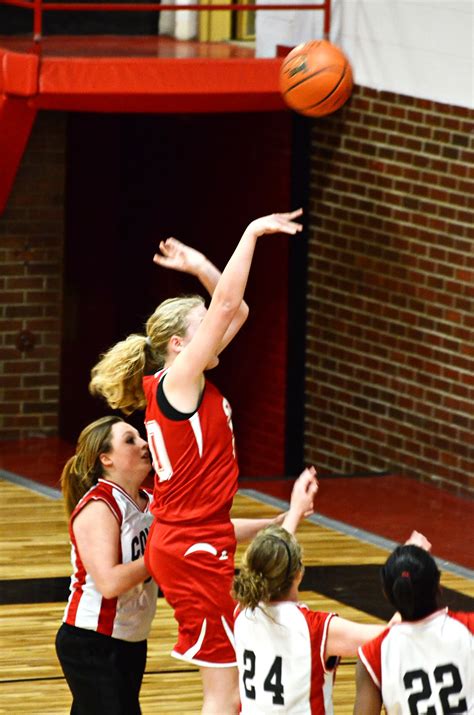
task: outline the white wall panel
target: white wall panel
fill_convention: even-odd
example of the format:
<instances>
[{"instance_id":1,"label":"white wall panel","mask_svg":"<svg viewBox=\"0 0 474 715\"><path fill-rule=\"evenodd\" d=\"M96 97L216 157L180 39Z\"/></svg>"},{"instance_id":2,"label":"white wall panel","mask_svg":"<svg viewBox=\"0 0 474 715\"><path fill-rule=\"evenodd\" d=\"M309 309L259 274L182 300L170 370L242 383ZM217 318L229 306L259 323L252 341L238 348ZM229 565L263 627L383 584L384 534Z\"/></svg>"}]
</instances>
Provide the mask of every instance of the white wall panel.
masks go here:
<instances>
[{"instance_id":1,"label":"white wall panel","mask_svg":"<svg viewBox=\"0 0 474 715\"><path fill-rule=\"evenodd\" d=\"M344 49L351 62L356 83L369 87L461 106L474 107L474 0L333 0L330 40ZM276 44L293 45L323 36L323 13L318 11L266 12L257 13L257 52L259 56L274 56Z\"/></svg>"}]
</instances>

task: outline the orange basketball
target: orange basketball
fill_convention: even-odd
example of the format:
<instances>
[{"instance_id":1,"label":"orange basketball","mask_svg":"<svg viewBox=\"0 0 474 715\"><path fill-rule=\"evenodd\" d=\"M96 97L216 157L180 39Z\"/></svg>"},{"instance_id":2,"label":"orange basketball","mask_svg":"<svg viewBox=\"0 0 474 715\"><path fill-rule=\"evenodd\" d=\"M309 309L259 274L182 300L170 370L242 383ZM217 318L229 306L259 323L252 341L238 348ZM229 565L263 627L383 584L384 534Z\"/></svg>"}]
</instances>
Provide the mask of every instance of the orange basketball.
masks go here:
<instances>
[{"instance_id":1,"label":"orange basketball","mask_svg":"<svg viewBox=\"0 0 474 715\"><path fill-rule=\"evenodd\" d=\"M340 108L350 96L353 85L352 71L349 62L341 50L326 40L315 40L297 46L287 55L282 64L280 72L280 90L286 103L297 112L307 116L317 117L329 114Z\"/></svg>"}]
</instances>

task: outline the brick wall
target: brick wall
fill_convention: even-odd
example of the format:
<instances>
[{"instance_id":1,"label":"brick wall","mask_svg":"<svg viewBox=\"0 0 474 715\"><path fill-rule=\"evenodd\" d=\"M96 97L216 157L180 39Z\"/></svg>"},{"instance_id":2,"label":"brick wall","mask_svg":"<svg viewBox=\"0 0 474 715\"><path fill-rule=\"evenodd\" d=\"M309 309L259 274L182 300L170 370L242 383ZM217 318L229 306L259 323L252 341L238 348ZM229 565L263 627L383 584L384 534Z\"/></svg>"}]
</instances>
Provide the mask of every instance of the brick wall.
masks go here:
<instances>
[{"instance_id":1,"label":"brick wall","mask_svg":"<svg viewBox=\"0 0 474 715\"><path fill-rule=\"evenodd\" d=\"M45 113L38 116L4 214L0 221L0 439L15 439L34 435L53 434L57 431L60 337L62 252L63 238L65 117L58 113Z\"/></svg>"},{"instance_id":2,"label":"brick wall","mask_svg":"<svg viewBox=\"0 0 474 715\"><path fill-rule=\"evenodd\" d=\"M357 87L348 105L334 115L314 121L312 129L305 444L305 460L318 464L322 472L343 473L371 470L396 470L463 491L474 488L473 397L474 351L473 328L474 111L364 88Z\"/></svg>"}]
</instances>

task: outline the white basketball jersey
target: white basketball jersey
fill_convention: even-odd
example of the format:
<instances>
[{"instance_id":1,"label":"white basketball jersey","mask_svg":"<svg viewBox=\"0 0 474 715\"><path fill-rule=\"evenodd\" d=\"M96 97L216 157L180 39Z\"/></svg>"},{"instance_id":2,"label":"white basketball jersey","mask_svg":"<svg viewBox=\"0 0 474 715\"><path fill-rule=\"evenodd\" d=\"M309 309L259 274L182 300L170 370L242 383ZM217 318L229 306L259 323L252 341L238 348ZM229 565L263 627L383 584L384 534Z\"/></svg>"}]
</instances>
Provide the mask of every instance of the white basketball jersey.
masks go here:
<instances>
[{"instance_id":1,"label":"white basketball jersey","mask_svg":"<svg viewBox=\"0 0 474 715\"><path fill-rule=\"evenodd\" d=\"M474 614L455 613L442 609L419 621L396 624L359 649L359 656L380 692L388 715L451 715L465 713L474 714L474 641L472 632L474 624Z\"/></svg>"},{"instance_id":2,"label":"white basketball jersey","mask_svg":"<svg viewBox=\"0 0 474 715\"><path fill-rule=\"evenodd\" d=\"M332 688L335 668L329 668L325 662L325 654L328 626L333 614L312 611L303 604L287 601L268 605L263 604L255 609L236 610L234 633L239 673L239 681L242 715L267 715L271 713L298 715L333 715Z\"/></svg>"},{"instance_id":3,"label":"white basketball jersey","mask_svg":"<svg viewBox=\"0 0 474 715\"><path fill-rule=\"evenodd\" d=\"M102 500L108 505L120 525L119 557L122 563L130 562L144 555L148 532L154 517L150 511L151 493L141 489L142 495L148 497L148 503L143 511L121 487L105 479L100 479L97 484L84 495L71 515L69 530L71 542L71 560L74 572L71 578L70 595L63 619L65 623L128 641L137 642L147 638L156 608L158 585L150 578L118 597L109 599L104 598L97 588L90 574L86 572L79 553L72 529L74 519L84 506L92 500Z\"/></svg>"}]
</instances>

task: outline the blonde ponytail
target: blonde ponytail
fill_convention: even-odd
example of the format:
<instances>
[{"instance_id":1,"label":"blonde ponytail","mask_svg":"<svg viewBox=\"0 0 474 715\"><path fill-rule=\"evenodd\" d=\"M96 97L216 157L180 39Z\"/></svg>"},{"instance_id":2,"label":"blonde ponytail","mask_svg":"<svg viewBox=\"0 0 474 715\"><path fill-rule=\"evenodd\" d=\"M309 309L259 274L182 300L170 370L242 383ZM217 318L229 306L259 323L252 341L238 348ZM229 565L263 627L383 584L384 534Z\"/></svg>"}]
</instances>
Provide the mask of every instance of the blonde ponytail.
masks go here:
<instances>
[{"instance_id":1,"label":"blonde ponytail","mask_svg":"<svg viewBox=\"0 0 474 715\"><path fill-rule=\"evenodd\" d=\"M137 409L143 409L146 403L142 385L143 375L148 371L146 367L152 365L150 372L157 368L156 359L154 362L145 335L132 334L125 340L118 343L102 355L96 366L92 369L89 390L93 395L101 395L111 408L121 410L124 414L129 415Z\"/></svg>"},{"instance_id":2,"label":"blonde ponytail","mask_svg":"<svg viewBox=\"0 0 474 715\"><path fill-rule=\"evenodd\" d=\"M233 586L233 596L239 602L242 607L248 607L253 610L257 607L260 602L267 602L270 600L269 593L269 584L267 579L263 574L254 572L250 569L244 563L241 569L239 575L235 576Z\"/></svg>"},{"instance_id":3,"label":"blonde ponytail","mask_svg":"<svg viewBox=\"0 0 474 715\"><path fill-rule=\"evenodd\" d=\"M187 330L189 312L194 308L204 303L203 297L194 295L169 299L162 302L146 322L146 335L133 334L115 345L102 355L96 366L92 369L89 390L92 395L101 395L112 409L120 409L124 414L129 415L138 409L145 409L146 403L142 383L143 375L155 372L166 363L169 342L173 334L183 338Z\"/></svg>"}]
</instances>

